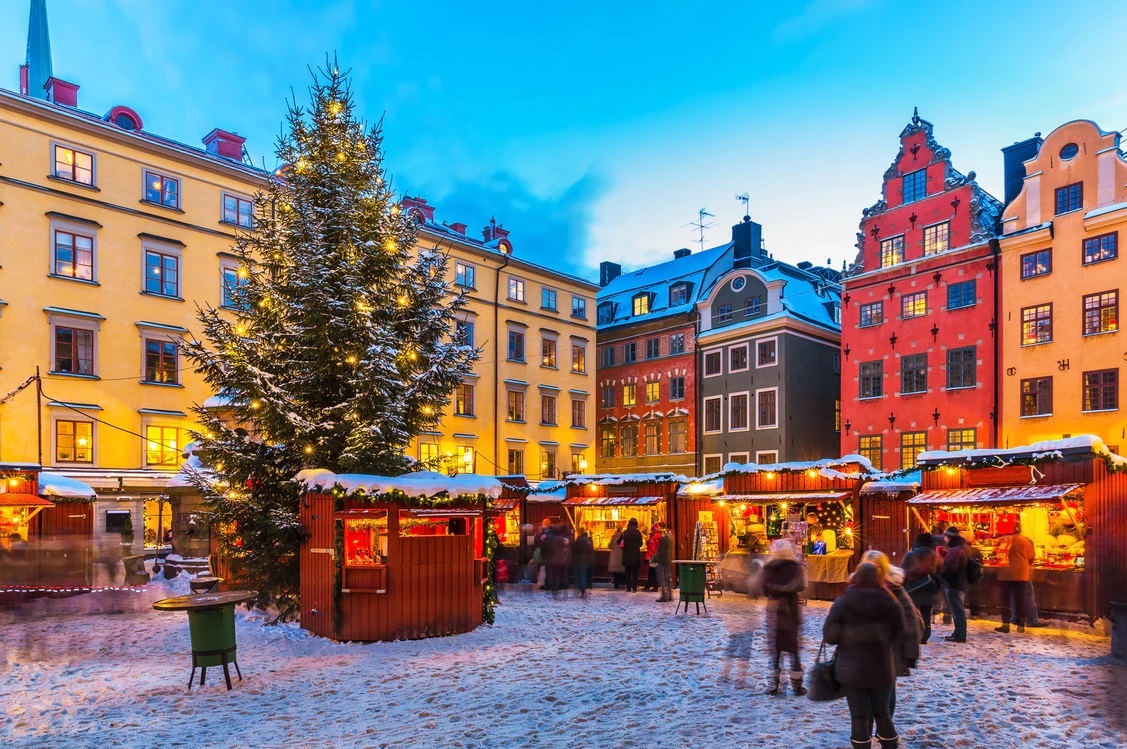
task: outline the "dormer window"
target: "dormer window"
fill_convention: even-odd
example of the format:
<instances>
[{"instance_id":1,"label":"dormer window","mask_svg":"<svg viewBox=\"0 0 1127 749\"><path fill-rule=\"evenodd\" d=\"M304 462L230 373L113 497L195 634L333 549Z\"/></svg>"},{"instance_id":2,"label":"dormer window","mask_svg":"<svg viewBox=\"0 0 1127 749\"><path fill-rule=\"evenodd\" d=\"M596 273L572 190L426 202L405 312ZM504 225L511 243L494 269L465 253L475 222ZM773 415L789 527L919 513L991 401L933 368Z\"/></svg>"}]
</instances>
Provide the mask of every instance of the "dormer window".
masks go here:
<instances>
[{"instance_id":1,"label":"dormer window","mask_svg":"<svg viewBox=\"0 0 1127 749\"><path fill-rule=\"evenodd\" d=\"M926 169L922 169L904 175L903 180L903 202L908 203L922 199L927 196L926 179Z\"/></svg>"},{"instance_id":2,"label":"dormer window","mask_svg":"<svg viewBox=\"0 0 1127 749\"><path fill-rule=\"evenodd\" d=\"M647 314L650 310L651 301L650 294L646 293L633 296L632 308L634 317Z\"/></svg>"},{"instance_id":3,"label":"dormer window","mask_svg":"<svg viewBox=\"0 0 1127 749\"><path fill-rule=\"evenodd\" d=\"M684 283L680 283L671 287L669 293L669 306L672 307L688 303L688 284Z\"/></svg>"},{"instance_id":4,"label":"dormer window","mask_svg":"<svg viewBox=\"0 0 1127 749\"><path fill-rule=\"evenodd\" d=\"M615 314L614 308L614 304L610 302L606 302L599 305L597 309L597 324L608 324L613 322Z\"/></svg>"}]
</instances>

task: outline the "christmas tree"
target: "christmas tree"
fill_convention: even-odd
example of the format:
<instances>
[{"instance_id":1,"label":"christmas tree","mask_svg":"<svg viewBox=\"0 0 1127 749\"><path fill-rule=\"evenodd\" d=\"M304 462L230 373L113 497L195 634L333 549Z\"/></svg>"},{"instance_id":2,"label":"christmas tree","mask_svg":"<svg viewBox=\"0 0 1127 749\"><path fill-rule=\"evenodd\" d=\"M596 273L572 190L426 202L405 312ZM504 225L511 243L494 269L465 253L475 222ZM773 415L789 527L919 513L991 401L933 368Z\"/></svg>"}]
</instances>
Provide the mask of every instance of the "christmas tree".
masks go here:
<instances>
[{"instance_id":1,"label":"christmas tree","mask_svg":"<svg viewBox=\"0 0 1127 749\"><path fill-rule=\"evenodd\" d=\"M196 485L210 497L218 540L244 577L260 591L259 606L276 606L281 619L292 618L297 609L300 488L292 479L305 466L396 476L411 467L404 448L419 431L434 429L452 394L477 357L477 351L454 338L455 320L465 301L446 281L447 257L440 251L416 247L417 224L399 209L383 169L381 125L369 128L356 118L347 76L332 61L313 78L308 108L292 102L275 152L282 166L255 200L256 225L237 239L238 281L228 292L237 314L208 307L199 313L205 337L185 344L185 354L214 390L228 397L234 421L196 408L202 427L198 437L198 457L213 470L194 476Z\"/></svg>"}]
</instances>

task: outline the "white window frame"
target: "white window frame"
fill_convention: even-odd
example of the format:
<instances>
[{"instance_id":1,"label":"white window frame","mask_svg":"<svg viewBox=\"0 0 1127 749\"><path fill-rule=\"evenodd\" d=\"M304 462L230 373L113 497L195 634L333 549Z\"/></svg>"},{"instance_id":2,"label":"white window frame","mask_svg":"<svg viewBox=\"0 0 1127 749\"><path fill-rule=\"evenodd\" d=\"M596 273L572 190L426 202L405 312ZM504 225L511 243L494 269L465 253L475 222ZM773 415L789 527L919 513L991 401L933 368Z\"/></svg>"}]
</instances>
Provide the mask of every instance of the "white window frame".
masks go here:
<instances>
[{"instance_id":1,"label":"white window frame","mask_svg":"<svg viewBox=\"0 0 1127 749\"><path fill-rule=\"evenodd\" d=\"M718 471L723 470L723 453L719 454L706 454L702 455L702 467L706 474L713 473L707 470L708 461L711 459L717 459L719 466Z\"/></svg>"},{"instance_id":2,"label":"white window frame","mask_svg":"<svg viewBox=\"0 0 1127 749\"><path fill-rule=\"evenodd\" d=\"M727 347L728 367L728 372L731 373L748 371L751 366L750 352L748 343L744 343ZM731 361L732 352L740 348L744 349L745 355L745 365L738 369L732 367L732 359Z\"/></svg>"},{"instance_id":3,"label":"white window frame","mask_svg":"<svg viewBox=\"0 0 1127 749\"><path fill-rule=\"evenodd\" d=\"M754 340L756 355L756 369L777 366L779 359L778 336L772 336ZM775 348L775 354L774 361L769 363L761 363L759 357L759 344L773 340Z\"/></svg>"},{"instance_id":4,"label":"white window frame","mask_svg":"<svg viewBox=\"0 0 1127 749\"><path fill-rule=\"evenodd\" d=\"M701 422L702 434L721 434L724 430L724 408L723 395L706 397L702 401ZM720 405L719 413L720 417L720 423L718 429L710 430L707 427L707 417L708 403L711 401L718 401Z\"/></svg>"},{"instance_id":5,"label":"white window frame","mask_svg":"<svg viewBox=\"0 0 1127 749\"><path fill-rule=\"evenodd\" d=\"M772 464L778 464L778 450L769 450L767 451L756 451L755 461L757 465ZM770 456L770 460L765 460L766 456Z\"/></svg>"},{"instance_id":6,"label":"white window frame","mask_svg":"<svg viewBox=\"0 0 1127 749\"><path fill-rule=\"evenodd\" d=\"M778 394L779 388L777 386L769 388L764 388L756 389L755 394L755 405L754 407L756 415L755 424L756 422L756 430L760 430L775 429L779 428L779 403ZM762 425L759 421L759 415L758 400L759 402L760 393L774 391L775 395L775 414L774 423L769 425Z\"/></svg>"},{"instance_id":7,"label":"white window frame","mask_svg":"<svg viewBox=\"0 0 1127 749\"><path fill-rule=\"evenodd\" d=\"M182 178L154 168L145 167L143 170L142 193L141 200L144 204L168 209L180 211L183 198L182 190L184 182ZM169 180L177 182L176 203L172 206L165 204L161 201L152 201L147 198L148 186L148 182L151 175L157 176L164 180Z\"/></svg>"},{"instance_id":8,"label":"white window frame","mask_svg":"<svg viewBox=\"0 0 1127 749\"><path fill-rule=\"evenodd\" d=\"M141 244L141 292L148 296L153 296L176 300L183 300L183 255L182 248L173 244L145 238ZM147 291L147 255L149 251L163 255L175 257L177 262L177 282L175 295L168 295L158 292Z\"/></svg>"},{"instance_id":9,"label":"white window frame","mask_svg":"<svg viewBox=\"0 0 1127 749\"><path fill-rule=\"evenodd\" d=\"M728 455L728 463L733 463L737 462L737 459L742 458L744 464L750 463L750 454L746 451L741 452L730 452Z\"/></svg>"},{"instance_id":10,"label":"white window frame","mask_svg":"<svg viewBox=\"0 0 1127 749\"><path fill-rule=\"evenodd\" d=\"M749 390L733 392L728 394L728 432L743 432L750 431L750 426L751 422L750 417L751 398ZM733 400L739 396L744 396L745 400L744 419L743 419L745 426L741 427L734 427L732 417Z\"/></svg>"},{"instance_id":11,"label":"white window frame","mask_svg":"<svg viewBox=\"0 0 1127 749\"><path fill-rule=\"evenodd\" d=\"M522 303L526 303L526 283L523 279L510 275L508 278L508 292L507 296L508 300Z\"/></svg>"},{"instance_id":12,"label":"white window frame","mask_svg":"<svg viewBox=\"0 0 1127 749\"><path fill-rule=\"evenodd\" d=\"M178 458L172 464L148 462L148 431L149 427L158 428L173 428L181 431L182 443L177 445L176 450L177 454L182 453L185 444L191 440L189 432L191 425L187 419L173 416L146 415L142 420L141 432L145 437L141 444L141 465L147 468L167 469L174 468L178 470L183 461Z\"/></svg>"},{"instance_id":13,"label":"white window frame","mask_svg":"<svg viewBox=\"0 0 1127 749\"><path fill-rule=\"evenodd\" d=\"M49 149L50 167L49 172L52 178L66 183L89 188L96 188L98 183L98 176L97 153L92 149L76 146L65 141L51 140ZM61 148L86 155L91 156L91 180L90 184L58 176L56 168L57 159L56 154L56 148Z\"/></svg>"},{"instance_id":14,"label":"white window frame","mask_svg":"<svg viewBox=\"0 0 1127 749\"><path fill-rule=\"evenodd\" d=\"M719 377L724 375L724 364L725 353L723 348L704 350L702 353L702 376L706 378ZM712 354L718 354L720 361L720 368L718 372L710 375L707 371L707 357Z\"/></svg>"},{"instance_id":15,"label":"white window frame","mask_svg":"<svg viewBox=\"0 0 1127 749\"><path fill-rule=\"evenodd\" d=\"M99 378L99 334L102 321L96 317L80 315L70 315L58 312L50 312L48 315L50 360L49 365L49 374L66 377ZM57 372L54 368L56 361L56 327L64 327L91 331L93 333L91 374L63 373Z\"/></svg>"}]
</instances>

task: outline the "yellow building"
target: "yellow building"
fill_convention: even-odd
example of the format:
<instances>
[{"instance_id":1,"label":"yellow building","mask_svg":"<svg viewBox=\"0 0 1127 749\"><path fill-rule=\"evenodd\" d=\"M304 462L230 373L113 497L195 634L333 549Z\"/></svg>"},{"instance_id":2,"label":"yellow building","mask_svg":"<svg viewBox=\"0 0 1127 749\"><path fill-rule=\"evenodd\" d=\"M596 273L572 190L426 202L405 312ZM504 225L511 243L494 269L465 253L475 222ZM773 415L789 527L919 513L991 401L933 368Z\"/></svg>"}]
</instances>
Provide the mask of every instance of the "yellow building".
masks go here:
<instances>
[{"instance_id":1,"label":"yellow building","mask_svg":"<svg viewBox=\"0 0 1127 749\"><path fill-rule=\"evenodd\" d=\"M508 231L491 220L479 241L466 235L466 224L435 223L433 206L418 197L403 199L402 207L420 223L419 249L437 248L449 254L450 280L467 294L468 306L460 326L469 340L483 351L473 374L461 385L438 430L420 437L412 447L413 456L438 468L501 475L524 475L533 480L559 477L564 473L595 470L592 440L595 406L593 397L595 336L594 301L598 287L591 282L532 263L517 256Z\"/></svg>"},{"instance_id":2,"label":"yellow building","mask_svg":"<svg viewBox=\"0 0 1127 749\"><path fill-rule=\"evenodd\" d=\"M1127 422L1121 413L1122 375L1127 349L1118 322L1122 291L1127 289L1127 260L1119 258L1118 237L1127 226L1127 165L1117 132L1104 132L1092 121L1082 120L1063 124L1042 141L1037 138L1007 148L1007 185L1017 185L1024 163L1024 180L1003 213L1001 245L1001 409L1003 446L1027 445L1037 441L1088 433L1098 435L1116 451L1127 444Z\"/></svg>"},{"instance_id":3,"label":"yellow building","mask_svg":"<svg viewBox=\"0 0 1127 749\"><path fill-rule=\"evenodd\" d=\"M181 360L174 341L197 330L196 305L223 305L225 285L237 284L238 270L230 249L238 229L252 223L252 197L263 183L263 173L243 163L243 138L217 129L204 138L205 148L193 148L146 132L136 111L116 106L103 117L79 109L76 85L50 77L42 91L0 92L0 397L7 396L0 408L0 461L38 462L88 483L99 492L95 526L97 532L115 531L125 512L131 512L137 540L152 545L163 538L171 523L169 504L160 501L194 421L190 408L211 394ZM43 397L33 383L11 394L39 369ZM25 66L21 81L42 77Z\"/></svg>"}]
</instances>

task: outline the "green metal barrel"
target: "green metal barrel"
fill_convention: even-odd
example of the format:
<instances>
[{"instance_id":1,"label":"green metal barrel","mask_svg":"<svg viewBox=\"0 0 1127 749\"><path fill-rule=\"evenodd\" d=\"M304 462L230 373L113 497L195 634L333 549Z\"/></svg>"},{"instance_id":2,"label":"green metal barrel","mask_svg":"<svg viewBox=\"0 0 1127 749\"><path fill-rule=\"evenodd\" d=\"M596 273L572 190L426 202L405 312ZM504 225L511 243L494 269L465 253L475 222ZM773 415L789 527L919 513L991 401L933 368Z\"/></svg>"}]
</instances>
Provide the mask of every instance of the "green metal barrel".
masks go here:
<instances>
[{"instance_id":1,"label":"green metal barrel","mask_svg":"<svg viewBox=\"0 0 1127 749\"><path fill-rule=\"evenodd\" d=\"M706 581L706 564L680 563L679 568L679 600L685 602L701 602L705 601Z\"/></svg>"},{"instance_id":2,"label":"green metal barrel","mask_svg":"<svg viewBox=\"0 0 1127 749\"><path fill-rule=\"evenodd\" d=\"M234 604L217 609L193 611L188 609L188 616L191 640L191 647L194 652L220 651L229 650L228 662L234 660L236 643L234 617ZM220 654L197 656L195 665L207 667L222 665L223 659Z\"/></svg>"}]
</instances>

